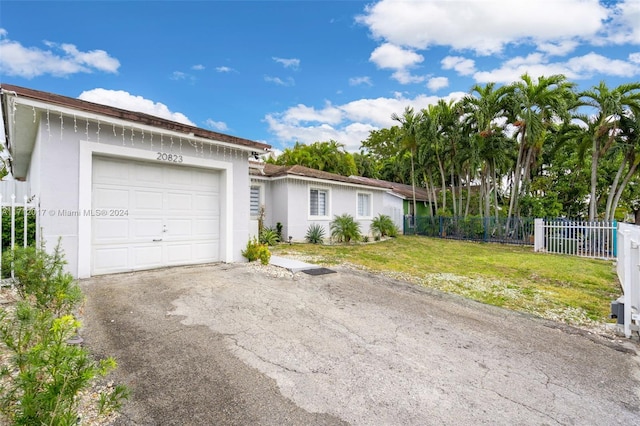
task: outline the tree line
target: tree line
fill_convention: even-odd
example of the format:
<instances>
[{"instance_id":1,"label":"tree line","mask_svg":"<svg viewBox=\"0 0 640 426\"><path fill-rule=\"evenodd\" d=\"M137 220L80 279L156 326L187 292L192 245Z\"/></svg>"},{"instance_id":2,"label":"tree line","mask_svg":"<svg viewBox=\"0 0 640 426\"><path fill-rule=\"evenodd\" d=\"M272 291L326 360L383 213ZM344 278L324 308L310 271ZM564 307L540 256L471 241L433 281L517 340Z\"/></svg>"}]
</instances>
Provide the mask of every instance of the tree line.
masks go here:
<instances>
[{"instance_id":1,"label":"tree line","mask_svg":"<svg viewBox=\"0 0 640 426\"><path fill-rule=\"evenodd\" d=\"M494 83L473 86L467 95L456 101L442 100L419 111L409 106L400 114L392 114L394 126L372 131L361 144L360 153L348 153L338 141L319 142L309 145L297 143L269 162L285 165L297 164L344 175L357 175L408 184L426 189L434 215L497 217L562 217L595 220L623 219L630 214L640 223L640 90L640 82L627 83L611 88L604 82L580 92L563 74L535 79L526 74L512 84L500 86Z\"/></svg>"}]
</instances>

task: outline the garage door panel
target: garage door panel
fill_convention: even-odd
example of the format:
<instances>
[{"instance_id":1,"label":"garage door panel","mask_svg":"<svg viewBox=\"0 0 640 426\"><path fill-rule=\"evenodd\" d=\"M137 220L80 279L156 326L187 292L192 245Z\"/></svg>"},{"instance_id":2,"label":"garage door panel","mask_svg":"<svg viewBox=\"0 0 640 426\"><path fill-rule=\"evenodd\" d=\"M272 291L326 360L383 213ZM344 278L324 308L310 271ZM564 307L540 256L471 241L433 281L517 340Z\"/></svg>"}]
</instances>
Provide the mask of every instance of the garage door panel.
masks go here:
<instances>
[{"instance_id":1,"label":"garage door panel","mask_svg":"<svg viewBox=\"0 0 640 426\"><path fill-rule=\"evenodd\" d=\"M189 263L193 262L192 244L188 243L176 244L168 243L167 248L168 264L172 265Z\"/></svg>"},{"instance_id":2,"label":"garage door panel","mask_svg":"<svg viewBox=\"0 0 640 426\"><path fill-rule=\"evenodd\" d=\"M155 211L161 213L163 208L163 193L161 190L157 190L153 191L144 189L134 189L133 206L132 205L133 210L138 211Z\"/></svg>"},{"instance_id":3,"label":"garage door panel","mask_svg":"<svg viewBox=\"0 0 640 426\"><path fill-rule=\"evenodd\" d=\"M93 221L93 232L92 234L93 244L103 244L126 243L129 239L129 218L109 217L95 217Z\"/></svg>"},{"instance_id":4,"label":"garage door panel","mask_svg":"<svg viewBox=\"0 0 640 426\"><path fill-rule=\"evenodd\" d=\"M219 188L219 180L220 178L218 173L213 174L205 171L199 170L193 170L193 186L201 188Z\"/></svg>"},{"instance_id":5,"label":"garage door panel","mask_svg":"<svg viewBox=\"0 0 640 426\"><path fill-rule=\"evenodd\" d=\"M93 167L93 178L94 182L119 185L126 185L130 182L129 171L130 169L127 163L119 160L111 159L101 159L101 162L94 162Z\"/></svg>"},{"instance_id":6,"label":"garage door panel","mask_svg":"<svg viewBox=\"0 0 640 426\"><path fill-rule=\"evenodd\" d=\"M171 211L191 211L193 208L193 194L180 193L174 192L168 192L167 196L168 202L167 208Z\"/></svg>"},{"instance_id":7,"label":"garage door panel","mask_svg":"<svg viewBox=\"0 0 640 426\"><path fill-rule=\"evenodd\" d=\"M172 239L190 239L194 233L191 219L168 219L167 224L168 236Z\"/></svg>"},{"instance_id":8,"label":"garage door panel","mask_svg":"<svg viewBox=\"0 0 640 426\"><path fill-rule=\"evenodd\" d=\"M147 245L135 246L133 249L133 264L135 269L140 269L164 266L163 264L162 253L163 249L160 244L156 243L155 245Z\"/></svg>"},{"instance_id":9,"label":"garage door panel","mask_svg":"<svg viewBox=\"0 0 640 426\"><path fill-rule=\"evenodd\" d=\"M220 223L219 219L208 219L195 219L195 225L194 234L199 236L203 238L212 238L216 237L220 228Z\"/></svg>"},{"instance_id":10,"label":"garage door panel","mask_svg":"<svg viewBox=\"0 0 640 426\"><path fill-rule=\"evenodd\" d=\"M103 158L94 158L92 190L92 208L115 209L127 210L128 217L115 217L92 218L92 275L115 272L155 268L169 265L190 264L216 261L220 259L220 205L219 198L220 172L162 163L149 163L131 160Z\"/></svg>"},{"instance_id":11,"label":"garage door panel","mask_svg":"<svg viewBox=\"0 0 640 426\"><path fill-rule=\"evenodd\" d=\"M193 172L191 169L183 168L174 168L168 169L167 176L167 184L171 187L183 187L187 186L191 187L193 184Z\"/></svg>"},{"instance_id":12,"label":"garage door panel","mask_svg":"<svg viewBox=\"0 0 640 426\"><path fill-rule=\"evenodd\" d=\"M213 214L219 212L219 196L216 194L194 194L194 207L198 214L201 214L205 212Z\"/></svg>"},{"instance_id":13,"label":"garage door panel","mask_svg":"<svg viewBox=\"0 0 640 426\"><path fill-rule=\"evenodd\" d=\"M154 164L136 163L135 162L136 166L132 169L134 173L132 173L134 177L133 182L139 182L139 184L149 184L155 186L158 184L162 184L163 174L162 168L161 168Z\"/></svg>"},{"instance_id":14,"label":"garage door panel","mask_svg":"<svg viewBox=\"0 0 640 426\"><path fill-rule=\"evenodd\" d=\"M163 228L163 222L162 218L137 218L133 220L133 227L132 227L134 231L132 237L134 240L143 239L150 240L160 238Z\"/></svg>"},{"instance_id":15,"label":"garage door panel","mask_svg":"<svg viewBox=\"0 0 640 426\"><path fill-rule=\"evenodd\" d=\"M94 195L97 201L93 204L95 209L124 209L128 208L129 202L129 189L119 189L111 187L101 186L96 186L94 189Z\"/></svg>"},{"instance_id":16,"label":"garage door panel","mask_svg":"<svg viewBox=\"0 0 640 426\"><path fill-rule=\"evenodd\" d=\"M120 246L121 247L98 247L93 249L94 253L92 257L92 262L94 270L99 271L102 273L116 272L128 270L129 248Z\"/></svg>"},{"instance_id":17,"label":"garage door panel","mask_svg":"<svg viewBox=\"0 0 640 426\"><path fill-rule=\"evenodd\" d=\"M204 243L194 243L194 255L193 253L194 260L201 262L208 261L212 258L219 259L219 242L216 240L213 241Z\"/></svg>"}]
</instances>

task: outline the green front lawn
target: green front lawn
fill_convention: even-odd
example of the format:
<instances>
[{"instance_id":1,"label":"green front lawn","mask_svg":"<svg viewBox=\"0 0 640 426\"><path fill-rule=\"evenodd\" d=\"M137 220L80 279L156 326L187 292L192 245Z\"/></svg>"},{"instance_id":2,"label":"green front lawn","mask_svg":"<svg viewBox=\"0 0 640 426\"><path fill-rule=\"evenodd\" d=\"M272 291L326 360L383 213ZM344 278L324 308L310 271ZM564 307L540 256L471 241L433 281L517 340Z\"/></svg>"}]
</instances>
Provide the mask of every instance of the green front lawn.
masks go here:
<instances>
[{"instance_id":1,"label":"green front lawn","mask_svg":"<svg viewBox=\"0 0 640 426\"><path fill-rule=\"evenodd\" d=\"M620 296L621 292L615 272L613 262L547 254L534 253L532 247L526 247L477 243L411 236L401 237L373 244L333 245L283 244L273 248L274 254L283 256L292 255L304 256L311 262L326 265L350 264L428 287L468 297L481 302L538 315L546 318L563 321L576 325L607 321L610 309L610 302Z\"/></svg>"}]
</instances>

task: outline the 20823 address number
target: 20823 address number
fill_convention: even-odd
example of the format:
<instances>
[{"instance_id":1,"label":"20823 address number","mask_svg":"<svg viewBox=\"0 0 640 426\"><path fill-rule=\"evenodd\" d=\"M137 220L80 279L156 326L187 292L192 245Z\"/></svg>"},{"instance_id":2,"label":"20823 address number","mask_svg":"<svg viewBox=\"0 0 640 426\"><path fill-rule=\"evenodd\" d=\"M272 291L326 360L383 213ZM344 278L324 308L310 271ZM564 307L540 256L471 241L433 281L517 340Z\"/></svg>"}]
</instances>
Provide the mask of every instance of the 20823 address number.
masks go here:
<instances>
[{"instance_id":1,"label":"20823 address number","mask_svg":"<svg viewBox=\"0 0 640 426\"><path fill-rule=\"evenodd\" d=\"M164 161L176 163L182 163L183 159L182 155L166 153L161 152L157 152L157 157L156 159L160 161Z\"/></svg>"}]
</instances>

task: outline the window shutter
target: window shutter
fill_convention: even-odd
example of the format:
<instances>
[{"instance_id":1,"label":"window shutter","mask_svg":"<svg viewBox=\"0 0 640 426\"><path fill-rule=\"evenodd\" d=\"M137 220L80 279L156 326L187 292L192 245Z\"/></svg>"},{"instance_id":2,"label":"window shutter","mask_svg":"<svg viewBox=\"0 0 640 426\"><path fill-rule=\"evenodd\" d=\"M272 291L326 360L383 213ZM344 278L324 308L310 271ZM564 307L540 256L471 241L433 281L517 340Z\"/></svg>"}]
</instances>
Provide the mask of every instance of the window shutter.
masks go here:
<instances>
[{"instance_id":1,"label":"window shutter","mask_svg":"<svg viewBox=\"0 0 640 426\"><path fill-rule=\"evenodd\" d=\"M251 216L258 216L260 212L260 186L251 186L250 191L250 212Z\"/></svg>"}]
</instances>

